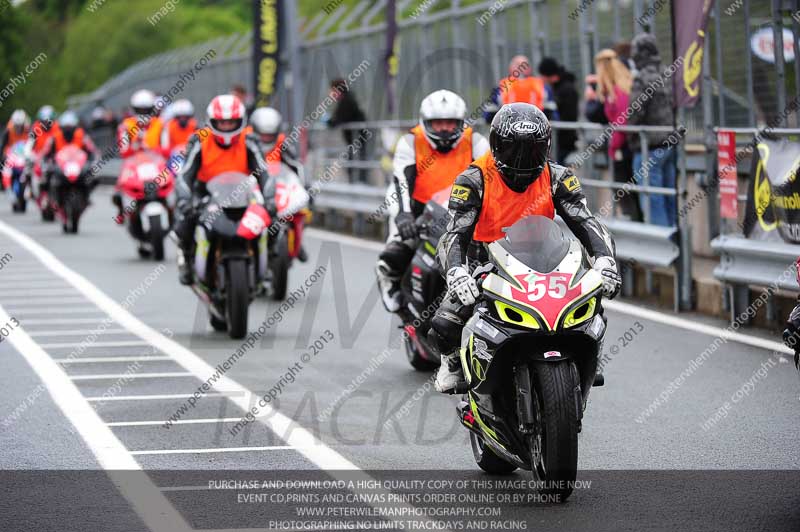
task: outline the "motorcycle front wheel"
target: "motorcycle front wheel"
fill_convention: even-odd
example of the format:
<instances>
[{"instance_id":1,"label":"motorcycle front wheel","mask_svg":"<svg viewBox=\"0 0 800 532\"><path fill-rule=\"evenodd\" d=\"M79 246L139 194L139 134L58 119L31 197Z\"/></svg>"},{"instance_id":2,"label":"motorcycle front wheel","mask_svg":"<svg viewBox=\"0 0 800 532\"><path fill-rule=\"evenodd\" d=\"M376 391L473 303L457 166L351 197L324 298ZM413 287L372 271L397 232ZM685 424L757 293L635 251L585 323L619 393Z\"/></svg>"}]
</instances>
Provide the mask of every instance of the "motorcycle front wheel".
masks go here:
<instances>
[{"instance_id":1,"label":"motorcycle front wheel","mask_svg":"<svg viewBox=\"0 0 800 532\"><path fill-rule=\"evenodd\" d=\"M579 412L575 394L581 391L570 361L539 364L533 370L535 381L535 393L533 409L537 422L538 432L529 438L532 469L535 480L542 482L544 487L540 492L547 495L555 495L554 502L565 502L573 490L577 473Z\"/></svg>"},{"instance_id":2,"label":"motorcycle front wheel","mask_svg":"<svg viewBox=\"0 0 800 532\"><path fill-rule=\"evenodd\" d=\"M249 300L249 290L247 264L245 260L237 259L227 261L226 269L227 277L226 287L227 291L226 296L226 309L229 338L236 339L244 338L247 332Z\"/></svg>"}]
</instances>

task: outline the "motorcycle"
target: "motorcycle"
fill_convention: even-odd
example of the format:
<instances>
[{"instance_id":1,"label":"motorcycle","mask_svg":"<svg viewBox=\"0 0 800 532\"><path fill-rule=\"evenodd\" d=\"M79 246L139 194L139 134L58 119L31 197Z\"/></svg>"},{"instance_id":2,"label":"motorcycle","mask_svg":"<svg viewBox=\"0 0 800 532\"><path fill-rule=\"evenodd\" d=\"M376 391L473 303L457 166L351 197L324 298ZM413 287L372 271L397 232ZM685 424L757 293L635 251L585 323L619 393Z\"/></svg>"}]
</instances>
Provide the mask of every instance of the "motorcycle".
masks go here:
<instances>
[{"instance_id":1,"label":"motorcycle","mask_svg":"<svg viewBox=\"0 0 800 532\"><path fill-rule=\"evenodd\" d=\"M83 170L88 158L87 153L77 146L67 145L58 151L55 156L55 167L51 183L53 187L52 196L55 214L62 223L62 229L64 233L77 233L80 217L89 204L89 195L93 187Z\"/></svg>"},{"instance_id":2,"label":"motorcycle","mask_svg":"<svg viewBox=\"0 0 800 532\"><path fill-rule=\"evenodd\" d=\"M270 217L263 205L263 198L255 179L251 176L235 172L226 172L215 177L206 183L207 194L194 209L200 214L195 230L195 247L193 263L195 278L192 289L202 302L207 306L212 327L218 331L228 331L230 338L241 339L247 334L248 309L257 292L261 280L259 272L263 272L266 265L266 229L270 222Z\"/></svg>"},{"instance_id":3,"label":"motorcycle","mask_svg":"<svg viewBox=\"0 0 800 532\"><path fill-rule=\"evenodd\" d=\"M12 212L19 213L23 213L26 211L27 201L26 195L27 191L27 185L25 173L25 141L18 141L12 146L8 150L2 172L3 187L7 190L12 203Z\"/></svg>"},{"instance_id":4,"label":"motorcycle","mask_svg":"<svg viewBox=\"0 0 800 532\"><path fill-rule=\"evenodd\" d=\"M42 221L49 222L54 221L55 217L54 205L47 187L44 175L42 156L37 154L37 159L33 166L33 172L31 186L31 195L40 210Z\"/></svg>"},{"instance_id":5,"label":"motorcycle","mask_svg":"<svg viewBox=\"0 0 800 532\"><path fill-rule=\"evenodd\" d=\"M457 408L461 422L469 431L474 459L480 468L491 474L504 474L520 468L532 471L537 491L563 503L573 490L577 471L578 435L589 392L594 383L606 321L601 312L602 277L592 269L585 252L578 242L566 236L554 221L540 216L528 216L507 229L505 237L488 245L489 261L472 272L480 288L480 295L473 314L463 328L460 358L468 387Z\"/></svg>"},{"instance_id":6,"label":"motorcycle","mask_svg":"<svg viewBox=\"0 0 800 532\"><path fill-rule=\"evenodd\" d=\"M311 213L309 208L310 196L297 175L290 167L283 163L275 163L269 162L268 167L271 178L275 180L275 197L277 222L269 232L268 245L268 268L265 281L265 292L270 292L274 300L285 300L288 284L288 272L293 262L300 254L304 225L310 221Z\"/></svg>"},{"instance_id":7,"label":"motorcycle","mask_svg":"<svg viewBox=\"0 0 800 532\"><path fill-rule=\"evenodd\" d=\"M436 369L440 364L440 354L428 339L427 334L431 325L430 321L444 294L446 286L435 260L436 251L439 240L444 233L449 219L447 206L449 201L451 186L433 195L426 205L422 213L416 220L418 231L418 244L410 266L401 278L401 301L398 313L406 333L403 337L407 358L412 367L420 371L428 371Z\"/></svg>"},{"instance_id":8,"label":"motorcycle","mask_svg":"<svg viewBox=\"0 0 800 532\"><path fill-rule=\"evenodd\" d=\"M120 192L120 201L124 202L123 216L127 221L129 234L139 243L138 249L139 255L143 258L151 256L157 261L164 260L164 240L171 226L173 214L167 200L174 188L175 183L173 174L168 170L165 159L155 151L140 152L125 160L115 188Z\"/></svg>"},{"instance_id":9,"label":"motorcycle","mask_svg":"<svg viewBox=\"0 0 800 532\"><path fill-rule=\"evenodd\" d=\"M181 169L186 157L186 143L175 146L170 152L167 162L167 167L174 177L176 178Z\"/></svg>"}]
</instances>

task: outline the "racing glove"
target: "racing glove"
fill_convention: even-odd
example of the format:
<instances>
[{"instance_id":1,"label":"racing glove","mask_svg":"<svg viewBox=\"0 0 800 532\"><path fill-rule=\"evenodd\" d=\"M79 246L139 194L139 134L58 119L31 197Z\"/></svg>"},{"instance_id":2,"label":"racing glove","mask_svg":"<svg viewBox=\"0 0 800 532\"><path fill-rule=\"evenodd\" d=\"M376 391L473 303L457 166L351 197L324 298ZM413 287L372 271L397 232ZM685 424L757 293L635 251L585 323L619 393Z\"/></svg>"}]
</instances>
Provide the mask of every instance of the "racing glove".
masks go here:
<instances>
[{"instance_id":1,"label":"racing glove","mask_svg":"<svg viewBox=\"0 0 800 532\"><path fill-rule=\"evenodd\" d=\"M601 256L596 259L593 266L594 270L601 274L603 281L603 286L602 290L605 297L612 299L618 294L621 286L621 277L618 272L617 266L615 261L612 257L606 256Z\"/></svg>"},{"instance_id":2,"label":"racing glove","mask_svg":"<svg viewBox=\"0 0 800 532\"><path fill-rule=\"evenodd\" d=\"M395 223L400 237L404 240L412 239L417 237L417 229L415 219L412 214L405 212L400 212L395 219Z\"/></svg>"},{"instance_id":3,"label":"racing glove","mask_svg":"<svg viewBox=\"0 0 800 532\"><path fill-rule=\"evenodd\" d=\"M479 293L476 282L465 268L461 266L451 268L447 273L446 280L449 294L455 294L463 305L468 306L474 304Z\"/></svg>"},{"instance_id":4,"label":"racing glove","mask_svg":"<svg viewBox=\"0 0 800 532\"><path fill-rule=\"evenodd\" d=\"M800 325L800 300L797 305L792 310L787 320L785 328L783 332L783 339L787 346L793 349L797 352L800 351Z\"/></svg>"}]
</instances>

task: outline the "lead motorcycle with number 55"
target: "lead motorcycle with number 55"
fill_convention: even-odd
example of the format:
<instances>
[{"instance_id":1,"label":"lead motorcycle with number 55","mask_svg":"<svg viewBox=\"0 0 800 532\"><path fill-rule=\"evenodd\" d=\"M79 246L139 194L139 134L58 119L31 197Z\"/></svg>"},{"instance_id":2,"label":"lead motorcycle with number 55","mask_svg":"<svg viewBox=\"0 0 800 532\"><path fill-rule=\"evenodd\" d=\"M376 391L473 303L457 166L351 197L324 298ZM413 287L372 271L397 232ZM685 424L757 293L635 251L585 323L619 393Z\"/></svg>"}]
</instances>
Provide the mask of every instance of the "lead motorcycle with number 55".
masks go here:
<instances>
[{"instance_id":1,"label":"lead motorcycle with number 55","mask_svg":"<svg viewBox=\"0 0 800 532\"><path fill-rule=\"evenodd\" d=\"M473 270L481 291L473 314L463 329L460 356L468 388L457 408L461 421L469 431L474 458L481 469L494 474L508 473L518 468L531 470L541 493L552 496L553 502L563 502L572 492L577 471L578 435L589 392L594 383L606 321L601 312L602 278L590 265L585 251L578 242L568 237L553 220L539 216L530 216L522 219L506 230L505 237L488 245L489 262Z\"/></svg>"}]
</instances>

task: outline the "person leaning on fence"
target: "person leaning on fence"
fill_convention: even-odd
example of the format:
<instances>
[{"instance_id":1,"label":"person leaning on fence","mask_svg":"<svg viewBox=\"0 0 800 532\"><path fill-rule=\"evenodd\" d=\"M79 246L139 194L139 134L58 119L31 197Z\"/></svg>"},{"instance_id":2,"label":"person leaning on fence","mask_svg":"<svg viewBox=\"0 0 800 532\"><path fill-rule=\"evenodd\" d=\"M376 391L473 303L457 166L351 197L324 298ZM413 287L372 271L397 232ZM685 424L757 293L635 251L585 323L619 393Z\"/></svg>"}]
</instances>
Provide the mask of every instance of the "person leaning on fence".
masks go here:
<instances>
[{"instance_id":1,"label":"person leaning on fence","mask_svg":"<svg viewBox=\"0 0 800 532\"><path fill-rule=\"evenodd\" d=\"M549 120L559 120L558 111L553 97L551 88L546 85L544 79L532 75L532 67L529 59L523 55L518 55L513 57L509 64L509 76L500 80L491 95L491 103L484 107L484 120L490 125L494 116L501 106L512 103L529 103L543 111Z\"/></svg>"},{"instance_id":2,"label":"person leaning on fence","mask_svg":"<svg viewBox=\"0 0 800 532\"><path fill-rule=\"evenodd\" d=\"M335 127L348 124L366 121L366 117L344 79L333 79L330 85L330 96L338 103L327 122L329 127ZM356 138L367 139L369 136L366 130L359 130L358 135L354 136L355 130L345 128L341 130L348 150L348 159L351 163L357 161L362 162L367 158L364 143L353 143ZM360 182L367 183L367 170L360 168L348 167L348 176L351 183Z\"/></svg>"},{"instance_id":3,"label":"person leaning on fence","mask_svg":"<svg viewBox=\"0 0 800 532\"><path fill-rule=\"evenodd\" d=\"M594 61L597 74L597 84L596 97L603 105L604 115L609 122L618 125L625 125L626 121L625 117L629 106L629 96L632 84L632 76L630 72L618 58L617 53L610 49L603 49L595 56ZM608 143L608 153L609 161L613 163L613 175L616 182L634 184L634 179L632 154L628 145L626 134L618 130L614 130ZM623 214L634 221L642 221L642 214L638 194L631 191L621 196L620 203Z\"/></svg>"},{"instance_id":4,"label":"person leaning on fence","mask_svg":"<svg viewBox=\"0 0 800 532\"><path fill-rule=\"evenodd\" d=\"M540 62L537 69L549 88L551 89L558 115L559 120L569 122L577 122L579 115L579 96L575 84L575 75L567 70L553 58L545 57ZM566 160L569 154L575 151L577 136L576 130L570 129L562 129L555 132L557 148L556 161L560 164L567 164Z\"/></svg>"},{"instance_id":5,"label":"person leaning on fence","mask_svg":"<svg viewBox=\"0 0 800 532\"><path fill-rule=\"evenodd\" d=\"M632 54L636 69L629 98L630 104L628 124L633 125L660 126L673 126L674 120L671 80L667 79L664 74L655 38L652 34L645 33L636 36L632 42ZM641 138L639 133L628 133L628 144L633 153L634 173L637 183L644 184L645 167L649 178L649 185L674 189L676 176L676 149L668 142L669 132L645 133L650 158L644 162L641 151ZM674 226L676 222L676 203L675 196L645 193L640 195L643 211L645 200L650 204L650 223L663 226Z\"/></svg>"}]
</instances>

